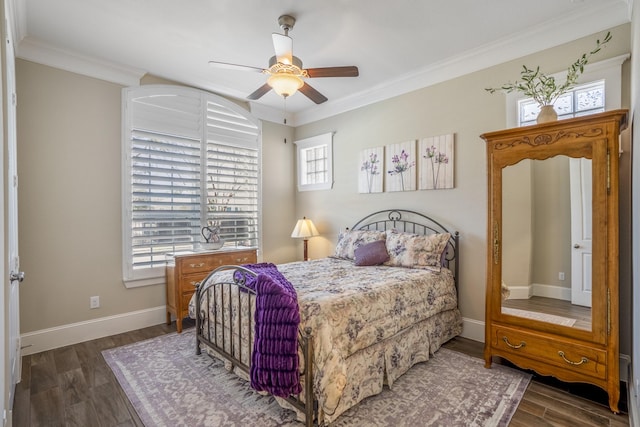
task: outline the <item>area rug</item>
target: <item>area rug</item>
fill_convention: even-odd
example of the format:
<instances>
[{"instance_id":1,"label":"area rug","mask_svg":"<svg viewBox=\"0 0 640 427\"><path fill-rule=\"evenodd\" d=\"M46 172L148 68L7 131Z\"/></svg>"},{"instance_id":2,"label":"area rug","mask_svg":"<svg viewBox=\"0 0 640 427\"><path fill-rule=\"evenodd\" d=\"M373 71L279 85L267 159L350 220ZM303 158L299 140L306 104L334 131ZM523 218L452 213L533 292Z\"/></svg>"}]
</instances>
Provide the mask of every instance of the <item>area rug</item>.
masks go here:
<instances>
[{"instance_id":1,"label":"area rug","mask_svg":"<svg viewBox=\"0 0 640 427\"><path fill-rule=\"evenodd\" d=\"M538 312L536 312L514 308L502 307L502 313L516 316L534 320L538 320L549 323L572 327L576 323L577 319L570 318Z\"/></svg>"},{"instance_id":2,"label":"area rug","mask_svg":"<svg viewBox=\"0 0 640 427\"><path fill-rule=\"evenodd\" d=\"M173 333L149 340L103 351L103 355L145 426L149 427L174 426L243 426L278 426L297 427L302 426L291 411L280 408L272 397L260 395L250 389L247 382L225 370L222 363L204 354L196 357L194 332L191 328L180 334ZM508 367L494 364L491 369L485 369L483 361L442 347L428 362L417 364L395 382L392 389L386 387L381 394L368 398L341 416L330 426L483 426L507 426L517 407L530 380L530 375Z\"/></svg>"}]
</instances>

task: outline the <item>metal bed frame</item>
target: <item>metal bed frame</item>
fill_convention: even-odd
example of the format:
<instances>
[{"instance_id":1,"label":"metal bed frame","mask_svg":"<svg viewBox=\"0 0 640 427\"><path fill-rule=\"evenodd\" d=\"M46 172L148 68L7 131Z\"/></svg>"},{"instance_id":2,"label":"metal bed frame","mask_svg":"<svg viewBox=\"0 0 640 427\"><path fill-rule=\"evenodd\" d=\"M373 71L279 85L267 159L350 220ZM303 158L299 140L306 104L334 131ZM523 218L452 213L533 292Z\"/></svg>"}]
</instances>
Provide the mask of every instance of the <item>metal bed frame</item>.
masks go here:
<instances>
[{"instance_id":1,"label":"metal bed frame","mask_svg":"<svg viewBox=\"0 0 640 427\"><path fill-rule=\"evenodd\" d=\"M196 321L196 354L201 355L201 344L210 348L235 368L249 376L251 366L242 361L243 327L249 331L248 342L253 343L252 329L253 317L250 305L255 298L257 292L246 286L248 276L257 277L256 273L244 267L236 265L225 265L214 270L201 282L197 284L195 305ZM443 262L447 268L453 272L456 290L459 282L459 233L449 231L434 219L414 211L394 209L380 211L370 214L355 223L351 229L384 231L394 229L403 232L425 235L440 233L450 233L451 237L446 247ZM311 327L298 331L298 345L304 357L304 362L301 376L304 380L304 387L301 393L284 398L290 404L305 415L305 426L312 427L317 419L318 402L313 393L313 337ZM227 323L224 313L207 313L204 318L200 308L203 298L208 308L211 298L221 301L221 307L226 306L231 314L232 310L246 311L250 314L246 320L239 315L237 325L230 319ZM214 283L208 280L214 274L232 269L233 282ZM234 338L237 334L240 345L237 358ZM240 291L232 298L232 287L237 287ZM217 331L218 326L222 331L220 340ZM246 294L249 298L241 298L241 294ZM230 342L226 342L226 334L228 334ZM251 355L247 355L250 364ZM211 333L213 323L214 333ZM215 317L212 321L211 314Z\"/></svg>"}]
</instances>

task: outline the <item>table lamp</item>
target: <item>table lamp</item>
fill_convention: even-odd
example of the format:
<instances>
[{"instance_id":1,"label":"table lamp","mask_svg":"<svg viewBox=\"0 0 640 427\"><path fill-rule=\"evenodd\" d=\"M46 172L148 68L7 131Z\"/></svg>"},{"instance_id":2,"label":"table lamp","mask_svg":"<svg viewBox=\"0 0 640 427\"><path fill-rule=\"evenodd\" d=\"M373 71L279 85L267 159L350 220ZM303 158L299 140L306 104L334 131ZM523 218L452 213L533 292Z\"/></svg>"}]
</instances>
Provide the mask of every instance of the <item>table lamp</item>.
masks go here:
<instances>
[{"instance_id":1,"label":"table lamp","mask_svg":"<svg viewBox=\"0 0 640 427\"><path fill-rule=\"evenodd\" d=\"M292 238L304 238L304 260L307 261L308 259L308 238L319 235L319 234L315 226L311 220L303 216L303 219L299 219L296 224L294 229L291 235Z\"/></svg>"}]
</instances>

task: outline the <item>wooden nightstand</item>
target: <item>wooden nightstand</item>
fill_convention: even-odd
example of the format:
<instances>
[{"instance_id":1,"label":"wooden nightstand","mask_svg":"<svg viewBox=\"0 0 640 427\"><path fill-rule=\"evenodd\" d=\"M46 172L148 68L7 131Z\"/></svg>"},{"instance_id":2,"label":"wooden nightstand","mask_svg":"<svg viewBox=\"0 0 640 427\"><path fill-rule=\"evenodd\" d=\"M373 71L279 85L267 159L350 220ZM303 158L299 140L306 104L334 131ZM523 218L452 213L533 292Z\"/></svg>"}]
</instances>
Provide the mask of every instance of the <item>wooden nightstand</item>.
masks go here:
<instances>
[{"instance_id":1,"label":"wooden nightstand","mask_svg":"<svg viewBox=\"0 0 640 427\"><path fill-rule=\"evenodd\" d=\"M207 252L182 252L173 254L167 258L166 273L166 300L167 324L171 324L171 314L175 315L177 332L182 332L182 319L188 316L188 307L191 297L195 291L195 284L203 280L211 271L220 266L232 264L237 265L257 262L257 253L255 248L244 248L242 249L229 249Z\"/></svg>"}]
</instances>

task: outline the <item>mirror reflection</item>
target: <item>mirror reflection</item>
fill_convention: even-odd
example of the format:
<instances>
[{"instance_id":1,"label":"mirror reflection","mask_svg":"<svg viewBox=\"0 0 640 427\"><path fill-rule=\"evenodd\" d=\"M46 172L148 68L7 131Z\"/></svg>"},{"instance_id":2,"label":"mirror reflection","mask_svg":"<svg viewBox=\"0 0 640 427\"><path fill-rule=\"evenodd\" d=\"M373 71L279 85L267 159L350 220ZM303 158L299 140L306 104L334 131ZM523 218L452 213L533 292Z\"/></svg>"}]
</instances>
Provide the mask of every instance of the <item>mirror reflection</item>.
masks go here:
<instances>
[{"instance_id":1,"label":"mirror reflection","mask_svg":"<svg viewBox=\"0 0 640 427\"><path fill-rule=\"evenodd\" d=\"M591 255L592 213L591 160L583 158L570 158L566 156L558 156L543 160L525 160L503 169L502 220L502 313L580 329L591 330Z\"/></svg>"}]
</instances>

